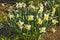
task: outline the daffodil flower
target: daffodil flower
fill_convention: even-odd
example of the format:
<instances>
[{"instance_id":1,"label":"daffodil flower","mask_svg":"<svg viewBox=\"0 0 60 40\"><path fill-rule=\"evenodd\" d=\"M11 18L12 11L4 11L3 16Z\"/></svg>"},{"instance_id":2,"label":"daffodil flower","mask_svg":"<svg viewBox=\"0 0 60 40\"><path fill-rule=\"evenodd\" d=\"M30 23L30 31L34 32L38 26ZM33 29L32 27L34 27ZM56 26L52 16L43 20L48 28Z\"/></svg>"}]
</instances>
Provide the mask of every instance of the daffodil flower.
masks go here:
<instances>
[{"instance_id":1,"label":"daffodil flower","mask_svg":"<svg viewBox=\"0 0 60 40\"><path fill-rule=\"evenodd\" d=\"M22 2L23 3L16 3L16 7L19 8L23 8L21 7L25 8L26 6L26 4Z\"/></svg>"},{"instance_id":2,"label":"daffodil flower","mask_svg":"<svg viewBox=\"0 0 60 40\"><path fill-rule=\"evenodd\" d=\"M53 27L51 30L54 34L56 31Z\"/></svg>"},{"instance_id":3,"label":"daffodil flower","mask_svg":"<svg viewBox=\"0 0 60 40\"><path fill-rule=\"evenodd\" d=\"M51 16L55 16L54 15L56 11L56 8L54 8L53 7Z\"/></svg>"},{"instance_id":4,"label":"daffodil flower","mask_svg":"<svg viewBox=\"0 0 60 40\"><path fill-rule=\"evenodd\" d=\"M31 25L27 25L29 24L25 25L25 29L30 30L31 29Z\"/></svg>"},{"instance_id":5,"label":"daffodil flower","mask_svg":"<svg viewBox=\"0 0 60 40\"><path fill-rule=\"evenodd\" d=\"M55 24L59 22L55 19L52 20L53 24Z\"/></svg>"},{"instance_id":6,"label":"daffodil flower","mask_svg":"<svg viewBox=\"0 0 60 40\"><path fill-rule=\"evenodd\" d=\"M26 4L22 2L22 7L25 8L26 6Z\"/></svg>"},{"instance_id":7,"label":"daffodil flower","mask_svg":"<svg viewBox=\"0 0 60 40\"><path fill-rule=\"evenodd\" d=\"M40 7L40 8L38 12L38 13L42 13L44 9L42 8L44 7Z\"/></svg>"},{"instance_id":8,"label":"daffodil flower","mask_svg":"<svg viewBox=\"0 0 60 40\"><path fill-rule=\"evenodd\" d=\"M39 28L40 32L41 33L45 33L46 31L46 27L41 27L43 28Z\"/></svg>"},{"instance_id":9,"label":"daffodil flower","mask_svg":"<svg viewBox=\"0 0 60 40\"><path fill-rule=\"evenodd\" d=\"M33 15L29 15L28 17L28 21L30 21L34 20L34 16Z\"/></svg>"},{"instance_id":10,"label":"daffodil flower","mask_svg":"<svg viewBox=\"0 0 60 40\"><path fill-rule=\"evenodd\" d=\"M54 15L56 11L56 8L60 5L56 4L55 6L56 7L52 9L52 12L51 16L55 16Z\"/></svg>"},{"instance_id":11,"label":"daffodil flower","mask_svg":"<svg viewBox=\"0 0 60 40\"><path fill-rule=\"evenodd\" d=\"M19 7L22 8L22 4L20 3L16 3L16 7L19 8Z\"/></svg>"},{"instance_id":12,"label":"daffodil flower","mask_svg":"<svg viewBox=\"0 0 60 40\"><path fill-rule=\"evenodd\" d=\"M43 20L40 19L42 18L39 18L37 24L40 24L41 25L43 21Z\"/></svg>"},{"instance_id":13,"label":"daffodil flower","mask_svg":"<svg viewBox=\"0 0 60 40\"><path fill-rule=\"evenodd\" d=\"M33 9L33 11L35 11L39 8L34 6L34 5L29 5L29 9Z\"/></svg>"},{"instance_id":14,"label":"daffodil flower","mask_svg":"<svg viewBox=\"0 0 60 40\"><path fill-rule=\"evenodd\" d=\"M30 8L35 9L35 6L33 5L29 5Z\"/></svg>"},{"instance_id":15,"label":"daffodil flower","mask_svg":"<svg viewBox=\"0 0 60 40\"><path fill-rule=\"evenodd\" d=\"M14 15L9 13L8 16L10 19L14 18Z\"/></svg>"},{"instance_id":16,"label":"daffodil flower","mask_svg":"<svg viewBox=\"0 0 60 40\"><path fill-rule=\"evenodd\" d=\"M23 26L24 22L22 22L19 20L20 21L16 24L21 28L23 28Z\"/></svg>"},{"instance_id":17,"label":"daffodil flower","mask_svg":"<svg viewBox=\"0 0 60 40\"><path fill-rule=\"evenodd\" d=\"M49 17L49 14L44 14L44 19L48 21Z\"/></svg>"},{"instance_id":18,"label":"daffodil flower","mask_svg":"<svg viewBox=\"0 0 60 40\"><path fill-rule=\"evenodd\" d=\"M40 4L40 8L38 12L39 13L43 13L44 9L44 7L42 3Z\"/></svg>"}]
</instances>

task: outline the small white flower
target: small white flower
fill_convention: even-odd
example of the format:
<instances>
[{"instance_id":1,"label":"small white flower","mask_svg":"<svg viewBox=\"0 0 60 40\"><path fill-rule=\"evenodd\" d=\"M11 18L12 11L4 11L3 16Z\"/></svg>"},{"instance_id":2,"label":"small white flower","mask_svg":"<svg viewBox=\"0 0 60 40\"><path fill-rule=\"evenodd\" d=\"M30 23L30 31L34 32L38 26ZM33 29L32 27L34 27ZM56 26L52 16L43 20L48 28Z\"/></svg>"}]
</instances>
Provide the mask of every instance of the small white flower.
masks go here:
<instances>
[{"instance_id":1,"label":"small white flower","mask_svg":"<svg viewBox=\"0 0 60 40\"><path fill-rule=\"evenodd\" d=\"M53 27L51 30L54 34L56 31Z\"/></svg>"},{"instance_id":2,"label":"small white flower","mask_svg":"<svg viewBox=\"0 0 60 40\"><path fill-rule=\"evenodd\" d=\"M49 14L44 14L44 19L48 21L49 17Z\"/></svg>"},{"instance_id":3,"label":"small white flower","mask_svg":"<svg viewBox=\"0 0 60 40\"><path fill-rule=\"evenodd\" d=\"M25 8L26 6L26 4L22 2L23 3L16 3L16 7L19 8L23 8L21 7Z\"/></svg>"},{"instance_id":4,"label":"small white flower","mask_svg":"<svg viewBox=\"0 0 60 40\"><path fill-rule=\"evenodd\" d=\"M52 20L53 24L55 24L59 22L55 19Z\"/></svg>"},{"instance_id":5,"label":"small white flower","mask_svg":"<svg viewBox=\"0 0 60 40\"><path fill-rule=\"evenodd\" d=\"M33 9L31 10L35 11L39 8L33 5L29 5L28 9Z\"/></svg>"},{"instance_id":6,"label":"small white flower","mask_svg":"<svg viewBox=\"0 0 60 40\"><path fill-rule=\"evenodd\" d=\"M37 24L40 24L41 25L43 21L43 20L40 19L42 18L39 18Z\"/></svg>"},{"instance_id":7,"label":"small white flower","mask_svg":"<svg viewBox=\"0 0 60 40\"><path fill-rule=\"evenodd\" d=\"M8 16L10 19L14 18L14 15L9 13Z\"/></svg>"},{"instance_id":8,"label":"small white flower","mask_svg":"<svg viewBox=\"0 0 60 40\"><path fill-rule=\"evenodd\" d=\"M34 16L33 15L29 15L28 17L28 21L34 20Z\"/></svg>"},{"instance_id":9,"label":"small white flower","mask_svg":"<svg viewBox=\"0 0 60 40\"><path fill-rule=\"evenodd\" d=\"M54 15L56 11L56 8L53 8L51 14L52 12L51 16L55 16Z\"/></svg>"},{"instance_id":10,"label":"small white flower","mask_svg":"<svg viewBox=\"0 0 60 40\"><path fill-rule=\"evenodd\" d=\"M16 3L16 7L18 8L22 8L22 4L20 3Z\"/></svg>"},{"instance_id":11,"label":"small white flower","mask_svg":"<svg viewBox=\"0 0 60 40\"><path fill-rule=\"evenodd\" d=\"M44 11L44 7L42 3L40 3L40 8L38 12L38 13L42 13Z\"/></svg>"},{"instance_id":12,"label":"small white flower","mask_svg":"<svg viewBox=\"0 0 60 40\"><path fill-rule=\"evenodd\" d=\"M25 8L26 6L26 4L22 2L22 7Z\"/></svg>"},{"instance_id":13,"label":"small white flower","mask_svg":"<svg viewBox=\"0 0 60 40\"><path fill-rule=\"evenodd\" d=\"M35 9L35 6L31 5L29 5L29 7Z\"/></svg>"},{"instance_id":14,"label":"small white flower","mask_svg":"<svg viewBox=\"0 0 60 40\"><path fill-rule=\"evenodd\" d=\"M2 3L1 5L4 6L6 5Z\"/></svg>"},{"instance_id":15,"label":"small white flower","mask_svg":"<svg viewBox=\"0 0 60 40\"><path fill-rule=\"evenodd\" d=\"M20 21L16 24L21 28L23 28L23 26L24 22L22 22L19 20Z\"/></svg>"},{"instance_id":16,"label":"small white flower","mask_svg":"<svg viewBox=\"0 0 60 40\"><path fill-rule=\"evenodd\" d=\"M46 32L46 27L41 27L43 28L39 28L41 34L42 33Z\"/></svg>"},{"instance_id":17,"label":"small white flower","mask_svg":"<svg viewBox=\"0 0 60 40\"><path fill-rule=\"evenodd\" d=\"M19 20L18 24L23 25L25 23L23 22L22 22Z\"/></svg>"},{"instance_id":18,"label":"small white flower","mask_svg":"<svg viewBox=\"0 0 60 40\"><path fill-rule=\"evenodd\" d=\"M31 25L25 25L25 29L30 30L31 29Z\"/></svg>"},{"instance_id":19,"label":"small white flower","mask_svg":"<svg viewBox=\"0 0 60 40\"><path fill-rule=\"evenodd\" d=\"M39 11L38 12L38 13L42 13L43 11L43 7L40 7Z\"/></svg>"}]
</instances>

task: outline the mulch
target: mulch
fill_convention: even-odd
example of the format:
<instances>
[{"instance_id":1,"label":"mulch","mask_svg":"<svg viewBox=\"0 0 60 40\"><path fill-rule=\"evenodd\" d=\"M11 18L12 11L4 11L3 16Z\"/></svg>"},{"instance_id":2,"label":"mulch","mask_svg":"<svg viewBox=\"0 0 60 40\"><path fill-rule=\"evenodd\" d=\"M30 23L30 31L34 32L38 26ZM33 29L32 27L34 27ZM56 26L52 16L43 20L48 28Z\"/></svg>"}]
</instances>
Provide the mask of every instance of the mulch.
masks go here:
<instances>
[{"instance_id":1,"label":"mulch","mask_svg":"<svg viewBox=\"0 0 60 40\"><path fill-rule=\"evenodd\" d=\"M56 32L55 33L49 32L43 36L43 40L60 40L60 26L56 26Z\"/></svg>"}]
</instances>

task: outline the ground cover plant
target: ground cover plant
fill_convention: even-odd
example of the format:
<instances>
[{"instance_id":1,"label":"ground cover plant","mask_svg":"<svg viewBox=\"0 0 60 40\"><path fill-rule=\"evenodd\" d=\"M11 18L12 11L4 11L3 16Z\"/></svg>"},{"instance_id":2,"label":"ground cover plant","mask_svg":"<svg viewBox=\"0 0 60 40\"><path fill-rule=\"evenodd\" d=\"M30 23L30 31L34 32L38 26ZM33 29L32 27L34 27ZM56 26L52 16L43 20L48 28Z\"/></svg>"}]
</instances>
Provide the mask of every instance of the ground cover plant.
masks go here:
<instances>
[{"instance_id":1,"label":"ground cover plant","mask_svg":"<svg viewBox=\"0 0 60 40\"><path fill-rule=\"evenodd\" d=\"M12 38L3 36L1 36L1 40L41 40L41 38L43 35L44 34L49 31L50 28L53 33L56 31L54 28L55 27L57 23L59 23L57 19L58 17L57 12L56 14L57 9L59 6L60 5L54 2L56 1L52 0L53 1L49 0L46 0L48 1L44 1L40 2L42 1L37 1L37 3L33 1L27 1L29 2L25 1L21 2L23 1L18 2L14 5L13 6L9 6L8 10L8 14L4 15L3 13L1 17L0 15L0 19L2 20L0 20L1 24L0 25L2 29L4 26L6 26L7 28L11 28L9 27L13 28L15 32L14 36ZM2 19L4 21L4 18L7 22L7 25L4 25L4 23L3 24ZM1 5L4 6L4 4ZM14 31L12 29L10 30ZM3 15L3 19L2 17Z\"/></svg>"}]
</instances>

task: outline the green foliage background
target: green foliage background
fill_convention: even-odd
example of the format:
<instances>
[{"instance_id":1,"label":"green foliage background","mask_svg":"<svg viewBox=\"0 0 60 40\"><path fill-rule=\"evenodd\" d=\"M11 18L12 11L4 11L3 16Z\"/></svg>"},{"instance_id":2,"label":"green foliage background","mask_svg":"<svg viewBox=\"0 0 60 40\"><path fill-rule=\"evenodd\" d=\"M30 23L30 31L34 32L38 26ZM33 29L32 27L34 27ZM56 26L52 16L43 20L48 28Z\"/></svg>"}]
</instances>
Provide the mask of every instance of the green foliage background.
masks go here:
<instances>
[{"instance_id":1,"label":"green foliage background","mask_svg":"<svg viewBox=\"0 0 60 40\"><path fill-rule=\"evenodd\" d=\"M58 5L59 3L59 9L58 7L57 12L59 23L60 26L60 0L55 0Z\"/></svg>"}]
</instances>

